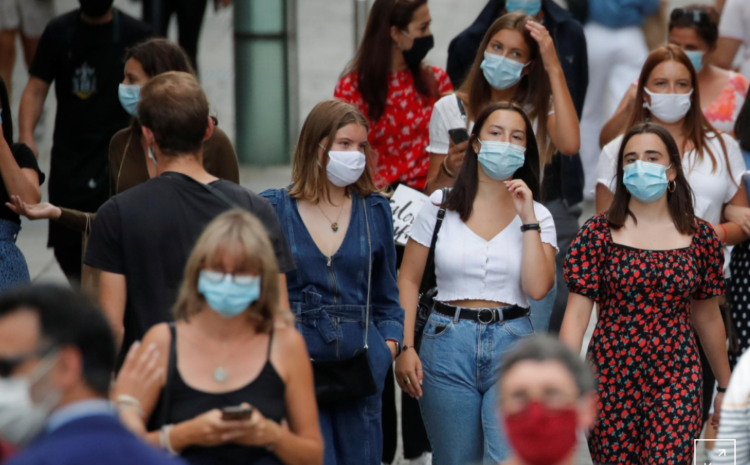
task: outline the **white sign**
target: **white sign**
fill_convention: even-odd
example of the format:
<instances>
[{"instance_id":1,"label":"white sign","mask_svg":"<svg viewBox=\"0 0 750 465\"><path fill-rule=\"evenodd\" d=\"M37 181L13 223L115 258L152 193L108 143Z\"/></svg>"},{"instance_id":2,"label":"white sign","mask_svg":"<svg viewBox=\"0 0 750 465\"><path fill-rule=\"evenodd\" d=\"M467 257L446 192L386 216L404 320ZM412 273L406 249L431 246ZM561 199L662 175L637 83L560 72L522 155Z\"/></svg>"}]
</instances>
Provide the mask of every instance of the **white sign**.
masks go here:
<instances>
[{"instance_id":1,"label":"white sign","mask_svg":"<svg viewBox=\"0 0 750 465\"><path fill-rule=\"evenodd\" d=\"M397 245L406 245L410 232L411 227L417 215L425 202L429 201L429 197L422 193L405 185L399 185L390 199L390 204L392 209L392 213L394 230L394 240Z\"/></svg>"}]
</instances>

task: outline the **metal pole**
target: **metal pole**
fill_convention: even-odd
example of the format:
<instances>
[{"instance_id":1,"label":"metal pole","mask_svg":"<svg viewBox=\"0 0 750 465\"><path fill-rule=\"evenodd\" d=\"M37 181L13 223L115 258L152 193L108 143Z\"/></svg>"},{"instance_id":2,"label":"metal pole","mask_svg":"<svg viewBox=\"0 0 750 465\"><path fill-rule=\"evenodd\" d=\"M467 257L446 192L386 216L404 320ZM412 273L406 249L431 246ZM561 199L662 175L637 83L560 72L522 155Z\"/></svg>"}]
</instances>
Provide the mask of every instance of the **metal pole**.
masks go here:
<instances>
[{"instance_id":1,"label":"metal pole","mask_svg":"<svg viewBox=\"0 0 750 465\"><path fill-rule=\"evenodd\" d=\"M368 0L354 0L354 47L355 51L358 49L364 34L366 28L369 11L369 5Z\"/></svg>"}]
</instances>

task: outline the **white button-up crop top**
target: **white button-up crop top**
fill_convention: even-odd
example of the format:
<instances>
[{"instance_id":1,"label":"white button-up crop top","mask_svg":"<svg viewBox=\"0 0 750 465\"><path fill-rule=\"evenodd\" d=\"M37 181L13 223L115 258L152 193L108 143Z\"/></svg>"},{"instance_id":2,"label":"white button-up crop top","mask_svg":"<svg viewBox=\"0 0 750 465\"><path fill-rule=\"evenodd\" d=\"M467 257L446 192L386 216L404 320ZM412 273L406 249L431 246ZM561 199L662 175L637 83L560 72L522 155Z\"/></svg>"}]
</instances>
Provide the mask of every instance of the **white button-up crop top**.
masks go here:
<instances>
[{"instance_id":1,"label":"white button-up crop top","mask_svg":"<svg viewBox=\"0 0 750 465\"><path fill-rule=\"evenodd\" d=\"M529 301L522 288L521 277L523 234L520 229L522 222L519 216L515 217L508 226L489 241L474 233L461 219L456 211L447 210L437 240L435 254L435 268L438 291L436 299L443 302L462 300L484 300L518 305L522 307L529 307ZM441 190L436 190L420 211L411 228L410 238L426 247L430 247L439 207L443 196ZM542 204L534 202L535 214L541 225L541 241L557 248L555 225L551 213ZM534 231L526 234L539 234Z\"/></svg>"}]
</instances>

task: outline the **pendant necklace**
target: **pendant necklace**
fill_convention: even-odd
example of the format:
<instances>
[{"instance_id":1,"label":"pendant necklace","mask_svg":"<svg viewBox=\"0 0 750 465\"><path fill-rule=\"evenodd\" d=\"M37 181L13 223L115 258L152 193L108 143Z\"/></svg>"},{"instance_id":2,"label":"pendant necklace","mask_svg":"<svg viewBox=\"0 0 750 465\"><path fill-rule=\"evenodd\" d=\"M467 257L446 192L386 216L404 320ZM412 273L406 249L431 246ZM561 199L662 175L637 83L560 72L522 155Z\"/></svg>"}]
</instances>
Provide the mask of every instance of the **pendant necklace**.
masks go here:
<instances>
[{"instance_id":1,"label":"pendant necklace","mask_svg":"<svg viewBox=\"0 0 750 465\"><path fill-rule=\"evenodd\" d=\"M325 213L322 208L321 208L319 203L316 204L321 212L327 220L331 225L331 228L334 233L338 232L339 227L338 225L338 221L343 210L346 200L344 200L344 202L341 207L335 222L331 221L330 219Z\"/></svg>"}]
</instances>

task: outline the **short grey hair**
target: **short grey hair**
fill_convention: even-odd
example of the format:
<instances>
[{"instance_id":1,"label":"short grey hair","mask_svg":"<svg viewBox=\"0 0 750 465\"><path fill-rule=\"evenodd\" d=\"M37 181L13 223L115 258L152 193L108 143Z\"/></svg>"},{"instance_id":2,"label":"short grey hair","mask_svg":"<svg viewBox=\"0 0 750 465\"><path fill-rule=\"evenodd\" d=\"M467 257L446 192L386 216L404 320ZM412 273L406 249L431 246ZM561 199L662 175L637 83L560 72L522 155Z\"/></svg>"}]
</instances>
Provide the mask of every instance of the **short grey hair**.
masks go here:
<instances>
[{"instance_id":1,"label":"short grey hair","mask_svg":"<svg viewBox=\"0 0 750 465\"><path fill-rule=\"evenodd\" d=\"M517 364L527 361L545 362L554 361L561 363L570 373L573 377L579 390L579 398L592 392L596 388L594 375L589 365L557 339L544 335L540 335L517 344L514 348L504 354L500 375L500 379Z\"/></svg>"}]
</instances>

